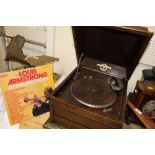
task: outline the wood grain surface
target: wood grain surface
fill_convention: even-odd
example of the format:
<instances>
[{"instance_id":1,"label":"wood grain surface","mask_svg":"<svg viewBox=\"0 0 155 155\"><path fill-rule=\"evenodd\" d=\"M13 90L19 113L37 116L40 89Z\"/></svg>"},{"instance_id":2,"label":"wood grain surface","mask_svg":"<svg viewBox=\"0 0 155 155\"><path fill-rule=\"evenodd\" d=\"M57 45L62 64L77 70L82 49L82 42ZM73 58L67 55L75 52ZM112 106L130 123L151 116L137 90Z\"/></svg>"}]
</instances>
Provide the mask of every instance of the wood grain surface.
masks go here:
<instances>
[{"instance_id":1,"label":"wood grain surface","mask_svg":"<svg viewBox=\"0 0 155 155\"><path fill-rule=\"evenodd\" d=\"M155 122L154 124L153 120L147 119L141 112L141 114L136 111L135 109L137 109L128 99L128 104L127 102L128 105L136 115L140 121L144 124L146 128L151 129L155 129Z\"/></svg>"},{"instance_id":2,"label":"wood grain surface","mask_svg":"<svg viewBox=\"0 0 155 155\"><path fill-rule=\"evenodd\" d=\"M50 112L46 113L36 117L34 117L31 119L23 122L19 124L19 128L22 129L43 129L43 125L47 120L48 119L50 114L48 113Z\"/></svg>"}]
</instances>

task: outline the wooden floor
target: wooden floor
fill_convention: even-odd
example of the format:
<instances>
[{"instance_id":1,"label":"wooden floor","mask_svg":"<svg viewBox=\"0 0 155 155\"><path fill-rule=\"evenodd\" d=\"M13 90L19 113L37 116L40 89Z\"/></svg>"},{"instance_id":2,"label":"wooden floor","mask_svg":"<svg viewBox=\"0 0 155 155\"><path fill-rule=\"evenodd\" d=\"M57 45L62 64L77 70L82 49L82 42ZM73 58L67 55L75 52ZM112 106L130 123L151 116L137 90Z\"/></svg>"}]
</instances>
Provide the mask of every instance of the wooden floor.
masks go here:
<instances>
[{"instance_id":1,"label":"wooden floor","mask_svg":"<svg viewBox=\"0 0 155 155\"><path fill-rule=\"evenodd\" d=\"M36 117L34 117L31 119L27 121L20 123L19 128L22 129L43 129L43 127L42 127L45 122L46 122L49 117L50 113L49 112Z\"/></svg>"}]
</instances>

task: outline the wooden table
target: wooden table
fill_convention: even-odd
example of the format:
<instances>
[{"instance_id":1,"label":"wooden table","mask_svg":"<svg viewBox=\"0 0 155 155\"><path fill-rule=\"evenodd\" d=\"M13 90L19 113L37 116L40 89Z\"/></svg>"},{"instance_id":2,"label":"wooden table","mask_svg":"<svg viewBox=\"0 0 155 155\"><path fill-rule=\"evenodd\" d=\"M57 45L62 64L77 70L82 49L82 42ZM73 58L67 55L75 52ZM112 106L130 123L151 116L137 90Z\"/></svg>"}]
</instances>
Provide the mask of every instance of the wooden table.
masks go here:
<instances>
[{"instance_id":1,"label":"wooden table","mask_svg":"<svg viewBox=\"0 0 155 155\"><path fill-rule=\"evenodd\" d=\"M46 129L44 128L43 127L44 123L49 119L50 113L48 112L46 113L36 117L33 117L33 118L23 122L19 124L19 128L22 129ZM63 129L63 127L54 123L51 124L51 129Z\"/></svg>"},{"instance_id":2,"label":"wooden table","mask_svg":"<svg viewBox=\"0 0 155 155\"><path fill-rule=\"evenodd\" d=\"M147 129L155 129L155 124L153 120L149 119L148 119L140 112L139 111L135 106L136 105L132 104L128 99L128 104L127 102L128 105L137 117L144 125Z\"/></svg>"},{"instance_id":3,"label":"wooden table","mask_svg":"<svg viewBox=\"0 0 155 155\"><path fill-rule=\"evenodd\" d=\"M19 124L19 128L22 129L43 129L43 127L42 127L45 122L46 122L49 117L50 113L49 112L36 117L33 117L33 118L23 122Z\"/></svg>"}]
</instances>

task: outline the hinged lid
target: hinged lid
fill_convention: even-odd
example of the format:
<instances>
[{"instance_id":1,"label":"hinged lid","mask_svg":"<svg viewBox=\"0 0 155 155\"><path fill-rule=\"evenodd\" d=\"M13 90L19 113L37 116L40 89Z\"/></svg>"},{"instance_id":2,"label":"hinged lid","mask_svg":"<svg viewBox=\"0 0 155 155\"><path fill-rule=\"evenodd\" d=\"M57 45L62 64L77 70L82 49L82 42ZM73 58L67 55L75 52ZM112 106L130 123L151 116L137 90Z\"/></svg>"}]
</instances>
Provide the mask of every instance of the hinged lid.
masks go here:
<instances>
[{"instance_id":1,"label":"hinged lid","mask_svg":"<svg viewBox=\"0 0 155 155\"><path fill-rule=\"evenodd\" d=\"M127 79L128 78L129 79L134 70L138 63L143 53L151 38L153 34L153 33L147 31L147 29L142 27L112 27L110 26L106 27L96 26L92 27L88 26L85 27L79 26L77 27L73 27L73 34L74 38L77 57L78 60L80 55L80 54L84 52L85 57L88 57L96 59L113 64L126 68Z\"/></svg>"}]
</instances>

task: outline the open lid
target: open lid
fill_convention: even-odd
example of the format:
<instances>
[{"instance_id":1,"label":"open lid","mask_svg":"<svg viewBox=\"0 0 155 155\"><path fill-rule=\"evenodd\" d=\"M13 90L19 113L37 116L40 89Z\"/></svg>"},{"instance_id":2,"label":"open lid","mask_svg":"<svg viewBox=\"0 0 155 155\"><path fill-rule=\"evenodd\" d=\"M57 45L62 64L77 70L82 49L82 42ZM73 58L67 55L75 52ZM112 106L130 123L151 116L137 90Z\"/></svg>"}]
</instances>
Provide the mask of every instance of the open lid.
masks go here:
<instances>
[{"instance_id":1,"label":"open lid","mask_svg":"<svg viewBox=\"0 0 155 155\"><path fill-rule=\"evenodd\" d=\"M105 27L97 26L76 26L72 28L75 45L76 52L78 61L81 54L82 53L84 53L85 57L88 57L96 59L113 64L126 68L127 79L129 79L138 63L153 34L152 32L148 32L147 28L141 27L115 27L109 26Z\"/></svg>"}]
</instances>

